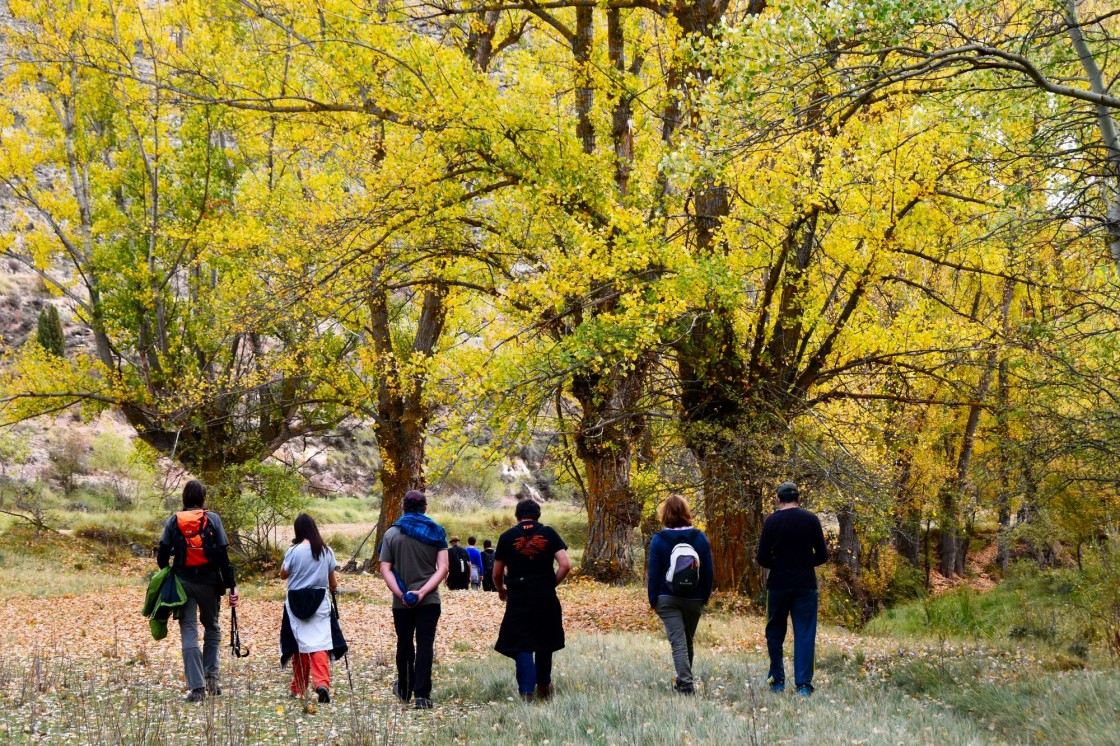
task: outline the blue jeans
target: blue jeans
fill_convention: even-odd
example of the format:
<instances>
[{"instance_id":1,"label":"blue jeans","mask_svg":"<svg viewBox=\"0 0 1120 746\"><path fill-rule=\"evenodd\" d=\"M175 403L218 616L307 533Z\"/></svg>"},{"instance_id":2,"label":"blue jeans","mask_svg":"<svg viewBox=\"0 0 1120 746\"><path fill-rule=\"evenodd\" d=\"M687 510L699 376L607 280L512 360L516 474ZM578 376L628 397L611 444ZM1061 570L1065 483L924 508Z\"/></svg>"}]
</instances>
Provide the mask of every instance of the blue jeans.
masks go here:
<instances>
[{"instance_id":1,"label":"blue jeans","mask_svg":"<svg viewBox=\"0 0 1120 746\"><path fill-rule=\"evenodd\" d=\"M515 658L516 676L518 684L519 694L532 694L537 686L547 686L551 684L552 652L535 652L535 661L533 651L518 652Z\"/></svg>"},{"instance_id":2,"label":"blue jeans","mask_svg":"<svg viewBox=\"0 0 1120 746\"><path fill-rule=\"evenodd\" d=\"M811 685L813 680L818 603L818 591L814 589L795 589L791 590L768 590L767 595L767 620L765 631L770 661L769 675L775 684L784 684L783 647L787 629L787 617L792 620L794 643L794 670L796 686Z\"/></svg>"}]
</instances>

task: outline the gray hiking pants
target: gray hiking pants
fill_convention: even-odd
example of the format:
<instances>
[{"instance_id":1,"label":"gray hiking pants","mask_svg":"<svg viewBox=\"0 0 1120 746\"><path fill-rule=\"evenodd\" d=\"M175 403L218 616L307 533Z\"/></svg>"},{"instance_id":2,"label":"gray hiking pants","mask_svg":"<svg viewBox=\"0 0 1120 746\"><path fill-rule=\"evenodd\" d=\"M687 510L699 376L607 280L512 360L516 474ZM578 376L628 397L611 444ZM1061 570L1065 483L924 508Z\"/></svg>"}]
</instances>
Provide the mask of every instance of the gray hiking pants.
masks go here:
<instances>
[{"instance_id":1,"label":"gray hiking pants","mask_svg":"<svg viewBox=\"0 0 1120 746\"><path fill-rule=\"evenodd\" d=\"M219 669L221 646L221 632L219 624L219 615L221 600L220 587L213 584L196 584L179 575L187 600L180 619L181 642L185 676L190 690L205 688L206 679L218 683L220 674ZM199 620L204 628L203 646L200 651L198 631Z\"/></svg>"},{"instance_id":2,"label":"gray hiking pants","mask_svg":"<svg viewBox=\"0 0 1120 746\"><path fill-rule=\"evenodd\" d=\"M678 687L693 685L692 667L694 646L693 641L696 629L702 613L703 605L699 600L686 599L663 595L657 598L656 612L663 621L672 652Z\"/></svg>"}]
</instances>

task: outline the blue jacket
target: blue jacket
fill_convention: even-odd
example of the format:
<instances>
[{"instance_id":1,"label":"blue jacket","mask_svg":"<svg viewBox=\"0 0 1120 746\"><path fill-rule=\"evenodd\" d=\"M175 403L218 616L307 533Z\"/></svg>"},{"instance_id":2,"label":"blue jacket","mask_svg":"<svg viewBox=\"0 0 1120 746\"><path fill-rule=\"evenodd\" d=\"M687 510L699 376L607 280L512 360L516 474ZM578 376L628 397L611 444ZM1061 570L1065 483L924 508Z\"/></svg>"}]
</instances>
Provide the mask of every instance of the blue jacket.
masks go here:
<instances>
[{"instance_id":1,"label":"blue jacket","mask_svg":"<svg viewBox=\"0 0 1120 746\"><path fill-rule=\"evenodd\" d=\"M687 542L695 548L700 559L700 573L699 584L694 594L688 597L706 604L711 596L713 581L713 562L710 545L706 536L701 530L693 528L684 529L664 529L655 534L650 543L649 551L647 589L651 607L655 607L658 596L672 596L669 585L665 578L673 548L679 543Z\"/></svg>"}]
</instances>

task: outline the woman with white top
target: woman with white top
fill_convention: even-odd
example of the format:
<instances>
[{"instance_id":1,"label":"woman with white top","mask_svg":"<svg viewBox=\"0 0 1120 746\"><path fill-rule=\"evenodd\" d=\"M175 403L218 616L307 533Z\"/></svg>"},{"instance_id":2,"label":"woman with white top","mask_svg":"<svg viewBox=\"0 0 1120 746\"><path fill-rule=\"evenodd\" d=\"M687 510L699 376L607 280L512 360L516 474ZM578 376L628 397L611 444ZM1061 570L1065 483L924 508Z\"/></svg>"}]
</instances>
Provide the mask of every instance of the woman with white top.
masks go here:
<instances>
[{"instance_id":1,"label":"woman with white top","mask_svg":"<svg viewBox=\"0 0 1120 746\"><path fill-rule=\"evenodd\" d=\"M293 545L287 552L281 568L281 578L287 580L288 591L285 603L285 624L289 626L298 651L293 656L293 677L290 689L292 697L302 697L311 678L320 703L330 702L330 670L328 653L337 647L332 639L331 608L331 595L327 592L336 590L338 583L336 572L338 568L334 553L324 542L313 519L304 512L295 519ZM287 660L282 649L282 664Z\"/></svg>"}]
</instances>

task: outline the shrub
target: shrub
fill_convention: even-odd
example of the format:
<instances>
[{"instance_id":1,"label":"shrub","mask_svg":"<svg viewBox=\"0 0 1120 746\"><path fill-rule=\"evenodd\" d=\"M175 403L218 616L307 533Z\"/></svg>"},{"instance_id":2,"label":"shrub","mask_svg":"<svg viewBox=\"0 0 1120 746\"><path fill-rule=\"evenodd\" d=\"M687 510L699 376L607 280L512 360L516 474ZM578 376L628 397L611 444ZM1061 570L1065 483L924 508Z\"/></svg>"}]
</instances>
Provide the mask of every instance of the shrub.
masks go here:
<instances>
[{"instance_id":1,"label":"shrub","mask_svg":"<svg viewBox=\"0 0 1120 746\"><path fill-rule=\"evenodd\" d=\"M38 317L36 337L38 344L46 351L58 357L65 357L65 337L59 313L55 306L48 303L43 307Z\"/></svg>"},{"instance_id":2,"label":"shrub","mask_svg":"<svg viewBox=\"0 0 1120 746\"><path fill-rule=\"evenodd\" d=\"M77 477L88 473L88 453L89 443L85 435L78 431L72 431L48 450L51 475L66 495L71 495L77 484Z\"/></svg>"},{"instance_id":3,"label":"shrub","mask_svg":"<svg viewBox=\"0 0 1120 746\"><path fill-rule=\"evenodd\" d=\"M274 535L278 526L291 520L306 507L309 501L304 491L304 481L296 470L282 466L257 462L251 462L226 468L210 492L208 503L221 517L232 546L246 557L271 557L277 544Z\"/></svg>"}]
</instances>

